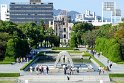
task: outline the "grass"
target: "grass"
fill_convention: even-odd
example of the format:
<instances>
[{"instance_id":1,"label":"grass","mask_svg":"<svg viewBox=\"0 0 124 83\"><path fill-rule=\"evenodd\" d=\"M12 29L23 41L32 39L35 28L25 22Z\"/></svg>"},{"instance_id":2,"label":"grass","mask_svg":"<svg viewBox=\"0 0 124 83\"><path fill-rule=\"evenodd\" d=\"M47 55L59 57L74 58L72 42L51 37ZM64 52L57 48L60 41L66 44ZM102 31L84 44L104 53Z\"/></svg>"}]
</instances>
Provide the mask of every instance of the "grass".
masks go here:
<instances>
[{"instance_id":1,"label":"grass","mask_svg":"<svg viewBox=\"0 0 124 83\"><path fill-rule=\"evenodd\" d=\"M7 80L3 81L0 81L0 83L17 83L15 81Z\"/></svg>"},{"instance_id":2,"label":"grass","mask_svg":"<svg viewBox=\"0 0 124 83\"><path fill-rule=\"evenodd\" d=\"M15 60L13 57L12 57L5 57L5 59L0 61L0 64L11 64L16 61Z\"/></svg>"},{"instance_id":3,"label":"grass","mask_svg":"<svg viewBox=\"0 0 124 83\"><path fill-rule=\"evenodd\" d=\"M23 70L33 62L36 58L41 56L45 56L41 51L40 53L36 55L34 59L31 60L23 66L20 70Z\"/></svg>"},{"instance_id":4,"label":"grass","mask_svg":"<svg viewBox=\"0 0 124 83\"><path fill-rule=\"evenodd\" d=\"M0 77L19 77L20 75L20 73L0 73Z\"/></svg>"},{"instance_id":5,"label":"grass","mask_svg":"<svg viewBox=\"0 0 124 83\"><path fill-rule=\"evenodd\" d=\"M124 74L109 74L109 77L124 77Z\"/></svg>"},{"instance_id":6,"label":"grass","mask_svg":"<svg viewBox=\"0 0 124 83\"><path fill-rule=\"evenodd\" d=\"M119 82L115 82L118 83L124 83L124 81L117 81Z\"/></svg>"},{"instance_id":7,"label":"grass","mask_svg":"<svg viewBox=\"0 0 124 83\"><path fill-rule=\"evenodd\" d=\"M123 62L117 62L117 64L124 64L124 60Z\"/></svg>"},{"instance_id":8,"label":"grass","mask_svg":"<svg viewBox=\"0 0 124 83\"><path fill-rule=\"evenodd\" d=\"M86 55L84 56L89 56L90 57L98 64L102 67L104 67L106 70L106 66L94 57L94 56L87 52L85 52L83 56Z\"/></svg>"}]
</instances>

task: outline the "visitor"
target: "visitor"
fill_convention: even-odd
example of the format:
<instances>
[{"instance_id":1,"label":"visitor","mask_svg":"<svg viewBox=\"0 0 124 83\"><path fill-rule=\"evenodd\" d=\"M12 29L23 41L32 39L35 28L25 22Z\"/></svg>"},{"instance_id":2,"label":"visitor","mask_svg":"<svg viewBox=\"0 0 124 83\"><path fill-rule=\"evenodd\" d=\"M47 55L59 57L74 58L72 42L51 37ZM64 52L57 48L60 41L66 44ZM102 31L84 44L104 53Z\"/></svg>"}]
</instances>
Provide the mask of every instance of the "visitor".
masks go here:
<instances>
[{"instance_id":1,"label":"visitor","mask_svg":"<svg viewBox=\"0 0 124 83\"><path fill-rule=\"evenodd\" d=\"M38 76L39 70L39 66L38 64L35 68L35 70Z\"/></svg>"},{"instance_id":2,"label":"visitor","mask_svg":"<svg viewBox=\"0 0 124 83\"><path fill-rule=\"evenodd\" d=\"M107 70L110 71L109 67L107 65Z\"/></svg>"},{"instance_id":3,"label":"visitor","mask_svg":"<svg viewBox=\"0 0 124 83\"><path fill-rule=\"evenodd\" d=\"M101 65L98 70L99 70L99 76L101 73Z\"/></svg>"},{"instance_id":4,"label":"visitor","mask_svg":"<svg viewBox=\"0 0 124 83\"><path fill-rule=\"evenodd\" d=\"M31 67L30 65L30 73L32 73L33 69L32 65Z\"/></svg>"},{"instance_id":5,"label":"visitor","mask_svg":"<svg viewBox=\"0 0 124 83\"><path fill-rule=\"evenodd\" d=\"M77 73L79 73L79 67L77 67Z\"/></svg>"},{"instance_id":6,"label":"visitor","mask_svg":"<svg viewBox=\"0 0 124 83\"><path fill-rule=\"evenodd\" d=\"M67 80L70 80L70 78L71 77L67 76Z\"/></svg>"},{"instance_id":7,"label":"visitor","mask_svg":"<svg viewBox=\"0 0 124 83\"><path fill-rule=\"evenodd\" d=\"M112 64L111 62L109 66L110 68L111 70Z\"/></svg>"},{"instance_id":8,"label":"visitor","mask_svg":"<svg viewBox=\"0 0 124 83\"><path fill-rule=\"evenodd\" d=\"M109 64L109 60L107 60L108 65Z\"/></svg>"},{"instance_id":9,"label":"visitor","mask_svg":"<svg viewBox=\"0 0 124 83\"><path fill-rule=\"evenodd\" d=\"M23 61L23 59L21 57L20 60L21 64Z\"/></svg>"},{"instance_id":10,"label":"visitor","mask_svg":"<svg viewBox=\"0 0 124 83\"><path fill-rule=\"evenodd\" d=\"M16 62L19 63L19 58L16 58Z\"/></svg>"},{"instance_id":11,"label":"visitor","mask_svg":"<svg viewBox=\"0 0 124 83\"><path fill-rule=\"evenodd\" d=\"M27 56L27 58L26 62L27 60L27 64L29 60Z\"/></svg>"},{"instance_id":12,"label":"visitor","mask_svg":"<svg viewBox=\"0 0 124 83\"><path fill-rule=\"evenodd\" d=\"M67 70L65 66L64 71L65 76L66 74L66 70Z\"/></svg>"},{"instance_id":13,"label":"visitor","mask_svg":"<svg viewBox=\"0 0 124 83\"><path fill-rule=\"evenodd\" d=\"M49 67L47 65L46 69L47 75L49 71Z\"/></svg>"}]
</instances>

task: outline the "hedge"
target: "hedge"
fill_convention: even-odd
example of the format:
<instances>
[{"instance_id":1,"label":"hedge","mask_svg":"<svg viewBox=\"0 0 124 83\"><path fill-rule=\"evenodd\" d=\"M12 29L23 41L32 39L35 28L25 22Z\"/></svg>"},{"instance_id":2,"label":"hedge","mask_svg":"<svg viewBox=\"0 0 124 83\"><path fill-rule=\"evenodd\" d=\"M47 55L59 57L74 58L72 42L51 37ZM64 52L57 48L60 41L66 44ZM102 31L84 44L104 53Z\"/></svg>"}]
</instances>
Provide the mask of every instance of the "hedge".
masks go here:
<instances>
[{"instance_id":1,"label":"hedge","mask_svg":"<svg viewBox=\"0 0 124 83\"><path fill-rule=\"evenodd\" d=\"M20 73L0 73L0 77L19 77L20 75Z\"/></svg>"},{"instance_id":2,"label":"hedge","mask_svg":"<svg viewBox=\"0 0 124 83\"><path fill-rule=\"evenodd\" d=\"M124 74L109 74L109 77L124 77Z\"/></svg>"},{"instance_id":3,"label":"hedge","mask_svg":"<svg viewBox=\"0 0 124 83\"><path fill-rule=\"evenodd\" d=\"M20 70L23 70L33 62L36 58L42 56L46 56L41 52L35 56L34 59L31 60L23 66Z\"/></svg>"},{"instance_id":4,"label":"hedge","mask_svg":"<svg viewBox=\"0 0 124 83\"><path fill-rule=\"evenodd\" d=\"M112 39L102 38L97 38L96 41L95 50L98 52L102 52L102 54L110 60L117 63L118 62L122 61L121 54L121 47L117 40L113 38Z\"/></svg>"},{"instance_id":5,"label":"hedge","mask_svg":"<svg viewBox=\"0 0 124 83\"><path fill-rule=\"evenodd\" d=\"M52 50L75 50L73 48L69 47L53 47Z\"/></svg>"}]
</instances>

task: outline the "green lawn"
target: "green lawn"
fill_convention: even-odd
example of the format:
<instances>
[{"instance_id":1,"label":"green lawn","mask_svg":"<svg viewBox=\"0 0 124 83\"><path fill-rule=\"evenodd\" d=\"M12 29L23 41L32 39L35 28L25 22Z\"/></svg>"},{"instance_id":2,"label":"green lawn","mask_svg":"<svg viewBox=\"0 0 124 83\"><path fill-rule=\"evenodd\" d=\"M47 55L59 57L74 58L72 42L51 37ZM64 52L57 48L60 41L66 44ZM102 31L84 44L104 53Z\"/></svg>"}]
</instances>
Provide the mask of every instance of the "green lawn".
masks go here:
<instances>
[{"instance_id":1,"label":"green lawn","mask_svg":"<svg viewBox=\"0 0 124 83\"><path fill-rule=\"evenodd\" d=\"M119 82L115 82L118 83L124 83L124 81L117 81Z\"/></svg>"},{"instance_id":2,"label":"green lawn","mask_svg":"<svg viewBox=\"0 0 124 83\"><path fill-rule=\"evenodd\" d=\"M0 83L17 83L14 81L7 80L5 81L0 81Z\"/></svg>"}]
</instances>

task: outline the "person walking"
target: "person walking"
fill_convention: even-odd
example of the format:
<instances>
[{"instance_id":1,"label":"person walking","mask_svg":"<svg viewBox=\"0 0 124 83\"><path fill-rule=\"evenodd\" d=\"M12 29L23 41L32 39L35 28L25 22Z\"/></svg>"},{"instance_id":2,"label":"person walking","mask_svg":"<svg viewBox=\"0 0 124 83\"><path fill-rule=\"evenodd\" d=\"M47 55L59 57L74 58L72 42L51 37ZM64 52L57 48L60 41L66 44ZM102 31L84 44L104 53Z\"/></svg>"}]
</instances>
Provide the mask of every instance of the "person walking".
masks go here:
<instances>
[{"instance_id":1,"label":"person walking","mask_svg":"<svg viewBox=\"0 0 124 83\"><path fill-rule=\"evenodd\" d=\"M49 71L49 67L47 65L46 69L47 75Z\"/></svg>"}]
</instances>

